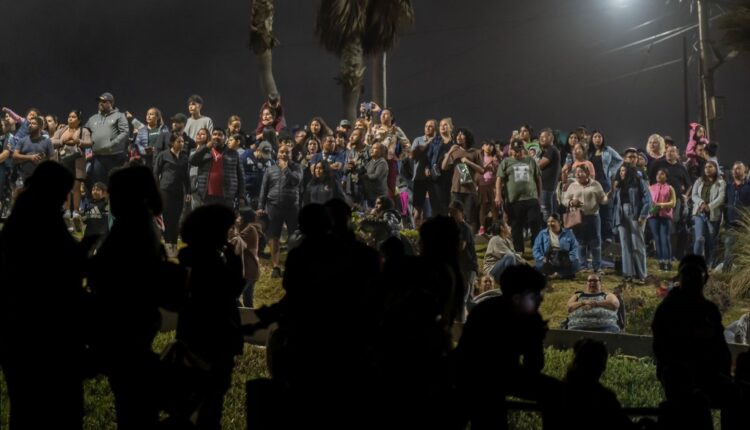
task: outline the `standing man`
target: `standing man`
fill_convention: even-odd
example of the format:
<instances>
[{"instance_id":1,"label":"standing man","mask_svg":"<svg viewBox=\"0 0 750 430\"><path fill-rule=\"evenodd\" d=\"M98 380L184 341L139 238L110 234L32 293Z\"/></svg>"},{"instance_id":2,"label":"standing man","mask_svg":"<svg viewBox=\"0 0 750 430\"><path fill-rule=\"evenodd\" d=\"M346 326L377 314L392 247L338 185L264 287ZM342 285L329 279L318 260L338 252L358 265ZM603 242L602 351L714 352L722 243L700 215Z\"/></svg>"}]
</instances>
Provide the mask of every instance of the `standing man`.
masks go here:
<instances>
[{"instance_id":1,"label":"standing man","mask_svg":"<svg viewBox=\"0 0 750 430\"><path fill-rule=\"evenodd\" d=\"M429 187L430 187L430 164L428 156L428 151L430 146L437 134L437 120L433 119L428 119L424 126L424 135L414 139L409 156L414 161L413 186L413 200L415 227L419 228L424 220L424 208Z\"/></svg>"},{"instance_id":2,"label":"standing man","mask_svg":"<svg viewBox=\"0 0 750 430\"><path fill-rule=\"evenodd\" d=\"M213 132L214 126L211 118L201 114L203 104L203 100L201 96L195 94L188 97L188 109L190 116L187 120L185 131L191 139L195 140L195 137L199 129L203 128L207 128L209 132Z\"/></svg>"},{"instance_id":3,"label":"standing man","mask_svg":"<svg viewBox=\"0 0 750 430\"><path fill-rule=\"evenodd\" d=\"M273 152L271 144L266 141L262 141L255 149L249 148L244 151L240 157L245 176L245 192L247 203L255 210L260 209L258 202L263 178L268 168L275 164L273 160Z\"/></svg>"},{"instance_id":4,"label":"standing man","mask_svg":"<svg viewBox=\"0 0 750 430\"><path fill-rule=\"evenodd\" d=\"M183 151L187 152L188 154L196 148L195 140L189 136L185 131L186 121L187 123L187 117L181 113L177 113L170 119L171 125L171 133L177 135L183 138L184 145L183 146Z\"/></svg>"},{"instance_id":5,"label":"standing man","mask_svg":"<svg viewBox=\"0 0 750 430\"><path fill-rule=\"evenodd\" d=\"M29 134L18 143L12 156L14 163L17 167L19 175L24 182L31 176L38 165L42 162L51 158L54 154L54 149L49 137L42 135L42 131L44 124L44 118L36 116L29 121L28 128Z\"/></svg>"},{"instance_id":6,"label":"standing man","mask_svg":"<svg viewBox=\"0 0 750 430\"><path fill-rule=\"evenodd\" d=\"M736 230L740 225L740 221L742 217L742 211L750 208L750 182L747 177L747 167L742 161L736 161L732 168L732 180L727 181L726 193L724 247L725 253L723 270L731 268L733 247L736 241Z\"/></svg>"},{"instance_id":7,"label":"standing man","mask_svg":"<svg viewBox=\"0 0 750 430\"><path fill-rule=\"evenodd\" d=\"M108 183L109 174L114 168L122 166L128 159L127 150L129 131L127 116L114 107L114 98L111 93L105 92L98 97L98 113L89 118L85 126L91 131L93 157L90 172L87 178L89 185L99 182Z\"/></svg>"},{"instance_id":8,"label":"standing man","mask_svg":"<svg viewBox=\"0 0 750 430\"><path fill-rule=\"evenodd\" d=\"M226 146L226 137L223 129L215 128L208 143L195 151L189 158L189 164L198 167L197 192L205 204L223 204L233 209L235 199L244 200L243 192L245 188L244 181L244 175L238 152Z\"/></svg>"},{"instance_id":9,"label":"standing man","mask_svg":"<svg viewBox=\"0 0 750 430\"><path fill-rule=\"evenodd\" d=\"M495 203L501 208L503 204L503 187L507 192L507 205L511 223L513 243L516 252L523 253L524 247L523 231L526 226L531 230L531 243L535 241L536 236L541 229L541 209L539 201L539 196L542 189L541 175L538 167L533 158L524 156L524 142L518 138L511 143L510 157L504 159L500 164L497 174L495 197Z\"/></svg>"},{"instance_id":10,"label":"standing man","mask_svg":"<svg viewBox=\"0 0 750 430\"><path fill-rule=\"evenodd\" d=\"M278 149L276 165L269 167L264 174L259 197L259 214L267 214L269 219L266 233L271 249L271 258L273 266L271 278L282 278L282 273L280 266L280 238L283 225L286 224L288 235L296 230L300 196L300 184L302 180L302 174L301 167L296 163L290 161L290 150L288 146L282 145Z\"/></svg>"},{"instance_id":11,"label":"standing man","mask_svg":"<svg viewBox=\"0 0 750 430\"><path fill-rule=\"evenodd\" d=\"M537 163L541 172L542 186L540 200L540 205L543 219L548 219L551 214L557 212L557 203L555 197L555 193L560 177L561 170L560 153L554 144L554 138L553 131L549 128L545 128L540 133L539 138L539 142L541 149L541 154Z\"/></svg>"}]
</instances>

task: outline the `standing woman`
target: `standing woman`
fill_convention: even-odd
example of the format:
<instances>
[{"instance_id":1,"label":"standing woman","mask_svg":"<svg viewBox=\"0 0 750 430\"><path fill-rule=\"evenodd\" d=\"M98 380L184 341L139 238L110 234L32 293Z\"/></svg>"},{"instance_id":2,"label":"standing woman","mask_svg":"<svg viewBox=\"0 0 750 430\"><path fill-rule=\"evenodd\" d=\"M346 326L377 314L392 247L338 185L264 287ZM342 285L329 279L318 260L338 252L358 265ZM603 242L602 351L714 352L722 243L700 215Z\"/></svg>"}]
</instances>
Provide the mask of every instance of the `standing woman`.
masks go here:
<instances>
[{"instance_id":1,"label":"standing woman","mask_svg":"<svg viewBox=\"0 0 750 430\"><path fill-rule=\"evenodd\" d=\"M676 202L676 193L673 187L667 182L668 177L666 169L659 169L656 173L656 183L650 186L650 190L652 201L651 215L648 221L656 246L657 254L659 261L659 269L662 271L672 271L671 232L671 227L673 212Z\"/></svg>"},{"instance_id":2,"label":"standing woman","mask_svg":"<svg viewBox=\"0 0 750 430\"><path fill-rule=\"evenodd\" d=\"M666 150L666 146L664 138L658 134L651 134L647 140L646 157L649 174L649 182L653 183L656 179L656 172L650 172L654 162L665 157Z\"/></svg>"},{"instance_id":3,"label":"standing woman","mask_svg":"<svg viewBox=\"0 0 750 430\"><path fill-rule=\"evenodd\" d=\"M429 192L430 198L430 203L433 209L433 215L446 215L450 201L450 191L452 180L452 170L444 172L441 167L442 161L454 143L452 118L442 118L439 124L439 138L435 139L428 150L428 158L430 162L430 176L432 179L432 186Z\"/></svg>"},{"instance_id":4,"label":"standing woman","mask_svg":"<svg viewBox=\"0 0 750 430\"><path fill-rule=\"evenodd\" d=\"M575 174L576 170L579 166L583 166L588 169L590 177L596 177L596 170L591 162L587 158L586 150L583 144L579 142L574 145L571 162L566 164L562 169L562 180L564 189L566 189L568 185L576 180L576 176Z\"/></svg>"},{"instance_id":5,"label":"standing woman","mask_svg":"<svg viewBox=\"0 0 750 430\"><path fill-rule=\"evenodd\" d=\"M725 199L726 184L723 179L719 176L717 163L709 160L705 164L703 176L697 179L693 186L692 193L694 229L694 254L704 256L709 267L713 267L716 251L717 242L722 215L721 209Z\"/></svg>"},{"instance_id":6,"label":"standing woman","mask_svg":"<svg viewBox=\"0 0 750 430\"><path fill-rule=\"evenodd\" d=\"M83 153L86 148L90 148L92 143L90 130L81 127L81 111L74 110L69 113L67 120L67 124L60 127L51 139L53 146L57 149L59 162L69 171L74 175L74 185L70 194L64 205L66 217L71 217L74 221L74 225L79 226L81 216L79 212L81 197L81 186L86 176L85 167L86 161Z\"/></svg>"},{"instance_id":7,"label":"standing woman","mask_svg":"<svg viewBox=\"0 0 750 430\"><path fill-rule=\"evenodd\" d=\"M612 182L616 176L619 168L622 164L623 160L619 153L611 147L606 144L602 132L594 129L591 139L592 145L589 146L589 160L592 164L596 173L595 177L596 181L600 183L605 193L609 193L612 187ZM602 241L611 242L613 234L612 213L612 208L610 203L600 205L599 211L601 222L601 235Z\"/></svg>"},{"instance_id":8,"label":"standing woman","mask_svg":"<svg viewBox=\"0 0 750 430\"><path fill-rule=\"evenodd\" d=\"M573 161L573 152L575 145L579 143L578 136L575 131L570 131L566 140L566 143L561 150L561 154L560 159L561 163L561 167L565 167L567 164L571 164Z\"/></svg>"},{"instance_id":9,"label":"standing woman","mask_svg":"<svg viewBox=\"0 0 750 430\"><path fill-rule=\"evenodd\" d=\"M579 243L580 261L582 267L587 269L587 258L590 251L592 258L592 270L601 274L601 238L600 233L601 229L600 220L601 205L607 203L608 199L600 184L590 176L588 169L584 166L577 166L576 171L577 182L570 184L563 198L563 204L570 209L578 209L582 211L582 223L574 227L574 232Z\"/></svg>"},{"instance_id":10,"label":"standing woman","mask_svg":"<svg viewBox=\"0 0 750 430\"><path fill-rule=\"evenodd\" d=\"M322 142L324 137L333 134L332 130L328 127L323 118L319 117L314 117L310 122L308 126L308 136L316 138L319 142Z\"/></svg>"},{"instance_id":11,"label":"standing woman","mask_svg":"<svg viewBox=\"0 0 750 430\"><path fill-rule=\"evenodd\" d=\"M474 141L472 133L464 128L458 128L456 135L456 143L451 147L441 163L441 168L445 171L453 171L451 178L451 200L462 202L466 222L471 225L473 233L477 231L476 208L477 187L475 176L484 172L481 151L473 147Z\"/></svg>"},{"instance_id":12,"label":"standing woman","mask_svg":"<svg viewBox=\"0 0 750 430\"><path fill-rule=\"evenodd\" d=\"M646 248L644 234L644 228L651 206L651 195L647 185L644 180L640 178L635 167L630 165L622 165L619 171L619 177L612 188L614 215L614 225L618 228L621 246L622 264L622 272L627 282L636 277L638 284L644 284L647 275L646 266Z\"/></svg>"},{"instance_id":13,"label":"standing woman","mask_svg":"<svg viewBox=\"0 0 750 430\"><path fill-rule=\"evenodd\" d=\"M376 143L371 146L371 157L364 169L359 172L359 176L363 181L365 201L368 209L374 207L376 198L387 194L387 188L388 166L385 158L387 150L384 144Z\"/></svg>"},{"instance_id":14,"label":"standing woman","mask_svg":"<svg viewBox=\"0 0 750 430\"><path fill-rule=\"evenodd\" d=\"M198 166L189 166L189 174L191 201L191 208L195 209L203 204L200 194L197 191ZM199 149L206 145L211 134L207 128L200 128L196 134L195 141L196 147L188 153L190 157Z\"/></svg>"},{"instance_id":15,"label":"standing woman","mask_svg":"<svg viewBox=\"0 0 750 430\"><path fill-rule=\"evenodd\" d=\"M481 165L483 169L479 177L478 182L479 216L479 234L484 234L488 226L486 226L488 213L492 212L492 223L499 221L499 214L498 207L494 203L495 184L496 180L496 174L500 161L495 143L489 139L482 142Z\"/></svg>"},{"instance_id":16,"label":"standing woman","mask_svg":"<svg viewBox=\"0 0 750 430\"><path fill-rule=\"evenodd\" d=\"M169 149L170 130L164 123L162 116L161 111L154 107L148 109L146 116L146 126L138 130L135 140L135 157L140 158L143 164L151 169L155 155Z\"/></svg>"},{"instance_id":17,"label":"standing woman","mask_svg":"<svg viewBox=\"0 0 750 430\"><path fill-rule=\"evenodd\" d=\"M189 174L188 156L183 150L184 142L182 136L172 134L169 139L169 149L158 153L155 159L153 168L162 196L164 208L163 213L165 228L164 238L166 251L169 258L177 257L177 248L179 229L179 223L185 201L189 203L191 199L191 192Z\"/></svg>"}]
</instances>

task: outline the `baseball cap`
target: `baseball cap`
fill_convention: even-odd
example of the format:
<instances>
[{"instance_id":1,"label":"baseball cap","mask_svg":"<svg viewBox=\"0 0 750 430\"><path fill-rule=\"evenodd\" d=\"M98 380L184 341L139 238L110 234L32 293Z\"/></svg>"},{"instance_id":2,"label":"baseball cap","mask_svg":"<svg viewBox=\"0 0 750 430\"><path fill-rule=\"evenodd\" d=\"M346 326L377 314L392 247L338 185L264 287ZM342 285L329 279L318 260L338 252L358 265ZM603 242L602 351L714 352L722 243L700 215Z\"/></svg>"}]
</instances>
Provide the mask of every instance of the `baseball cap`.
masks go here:
<instances>
[{"instance_id":1,"label":"baseball cap","mask_svg":"<svg viewBox=\"0 0 750 430\"><path fill-rule=\"evenodd\" d=\"M339 126L342 127L351 127L351 123L349 120L345 119L344 119L340 121Z\"/></svg>"},{"instance_id":2,"label":"baseball cap","mask_svg":"<svg viewBox=\"0 0 750 430\"><path fill-rule=\"evenodd\" d=\"M272 156L273 150L272 145L267 141L262 141L258 146L257 148L261 155L265 157L269 158Z\"/></svg>"},{"instance_id":3,"label":"baseball cap","mask_svg":"<svg viewBox=\"0 0 750 430\"><path fill-rule=\"evenodd\" d=\"M177 113L170 118L171 122L185 123L187 119L186 115L185 115L181 113Z\"/></svg>"},{"instance_id":4,"label":"baseball cap","mask_svg":"<svg viewBox=\"0 0 750 430\"><path fill-rule=\"evenodd\" d=\"M96 100L99 101L107 101L114 102L114 97L111 93L107 92L103 92Z\"/></svg>"}]
</instances>

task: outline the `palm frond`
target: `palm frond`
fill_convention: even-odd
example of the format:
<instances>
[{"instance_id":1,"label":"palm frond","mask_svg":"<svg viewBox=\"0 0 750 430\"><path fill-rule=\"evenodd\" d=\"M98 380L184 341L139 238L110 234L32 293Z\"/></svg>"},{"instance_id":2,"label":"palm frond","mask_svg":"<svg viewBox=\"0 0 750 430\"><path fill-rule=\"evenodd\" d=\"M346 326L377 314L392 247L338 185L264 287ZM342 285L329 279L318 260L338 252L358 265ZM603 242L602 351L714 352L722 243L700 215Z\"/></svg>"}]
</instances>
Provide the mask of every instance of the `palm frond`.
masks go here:
<instances>
[{"instance_id":1,"label":"palm frond","mask_svg":"<svg viewBox=\"0 0 750 430\"><path fill-rule=\"evenodd\" d=\"M344 49L350 42L353 38L360 39L364 31L365 27L367 7L368 0L322 0L320 4L317 16L316 29L316 33L320 42L327 50L340 56Z\"/></svg>"},{"instance_id":2,"label":"palm frond","mask_svg":"<svg viewBox=\"0 0 750 430\"><path fill-rule=\"evenodd\" d=\"M363 36L363 43L364 53L368 55L380 53L388 51L396 44L400 33L404 27L414 22L414 12L410 0L372 0L368 2L365 30Z\"/></svg>"},{"instance_id":3,"label":"palm frond","mask_svg":"<svg viewBox=\"0 0 750 430\"><path fill-rule=\"evenodd\" d=\"M736 299L750 298L750 212L741 211L740 225L730 232L726 232L726 234L733 234L737 237L735 243L731 251L733 258L731 277L729 281L729 287L731 296Z\"/></svg>"},{"instance_id":4,"label":"palm frond","mask_svg":"<svg viewBox=\"0 0 750 430\"><path fill-rule=\"evenodd\" d=\"M719 28L723 30L722 43L731 48L740 51L750 52L750 1L745 1L743 5L732 10L719 19Z\"/></svg>"},{"instance_id":5,"label":"palm frond","mask_svg":"<svg viewBox=\"0 0 750 430\"><path fill-rule=\"evenodd\" d=\"M251 15L250 38L250 46L253 52L257 55L274 48L278 41L273 34L273 29L274 7L273 0L251 0Z\"/></svg>"}]
</instances>

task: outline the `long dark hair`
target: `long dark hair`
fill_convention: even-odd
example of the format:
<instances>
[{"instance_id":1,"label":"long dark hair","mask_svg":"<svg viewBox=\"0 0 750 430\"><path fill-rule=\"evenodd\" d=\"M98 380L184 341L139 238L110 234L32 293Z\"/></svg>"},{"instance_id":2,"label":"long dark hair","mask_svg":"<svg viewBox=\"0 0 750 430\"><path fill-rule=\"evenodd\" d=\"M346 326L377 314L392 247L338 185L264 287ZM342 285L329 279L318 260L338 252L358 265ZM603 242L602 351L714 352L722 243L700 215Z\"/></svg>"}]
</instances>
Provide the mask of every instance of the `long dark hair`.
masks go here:
<instances>
[{"instance_id":1,"label":"long dark hair","mask_svg":"<svg viewBox=\"0 0 750 430\"><path fill-rule=\"evenodd\" d=\"M320 141L327 135L332 135L333 133L330 127L326 123L322 117L317 116L312 118L308 124L308 135L316 137ZM313 134L310 126L314 122L318 122L321 126L320 132L316 135Z\"/></svg>"},{"instance_id":2,"label":"long dark hair","mask_svg":"<svg viewBox=\"0 0 750 430\"><path fill-rule=\"evenodd\" d=\"M577 142L581 142L577 135L575 131L571 131L565 136L561 151L560 152L560 159L561 165L565 166L566 160L568 155L570 155L572 161L575 161L573 155L573 148L569 144L570 137L575 134Z\"/></svg>"},{"instance_id":3,"label":"long dark hair","mask_svg":"<svg viewBox=\"0 0 750 430\"><path fill-rule=\"evenodd\" d=\"M457 134L462 134L465 136L466 144L466 149L469 149L474 147L474 138L473 134L469 129L462 127L456 129L454 135L454 139L459 135Z\"/></svg>"},{"instance_id":4,"label":"long dark hair","mask_svg":"<svg viewBox=\"0 0 750 430\"><path fill-rule=\"evenodd\" d=\"M596 134L600 134L602 137L602 142L601 149L603 152L607 145L606 144L606 140L604 134L600 131L595 129L591 133L591 141L589 145L588 146L588 158L590 159L594 156L595 156L597 148L593 142L593 136Z\"/></svg>"}]
</instances>

